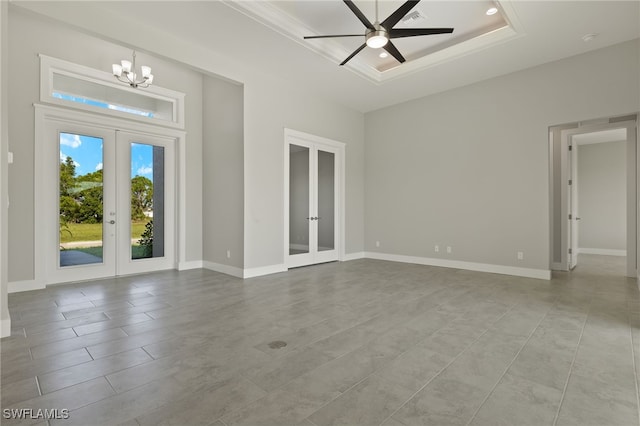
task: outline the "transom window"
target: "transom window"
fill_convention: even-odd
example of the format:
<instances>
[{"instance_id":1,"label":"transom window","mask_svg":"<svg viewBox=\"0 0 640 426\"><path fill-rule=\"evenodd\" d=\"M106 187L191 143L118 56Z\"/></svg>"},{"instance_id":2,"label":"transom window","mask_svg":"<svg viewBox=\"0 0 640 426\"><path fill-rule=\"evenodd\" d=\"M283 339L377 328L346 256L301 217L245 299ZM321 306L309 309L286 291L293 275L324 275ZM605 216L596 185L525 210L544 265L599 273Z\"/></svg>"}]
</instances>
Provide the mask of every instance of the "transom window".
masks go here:
<instances>
[{"instance_id":1,"label":"transom window","mask_svg":"<svg viewBox=\"0 0 640 426\"><path fill-rule=\"evenodd\" d=\"M176 91L155 86L143 89L135 89L117 82L110 73L90 68L40 54L41 64L41 101L64 105L68 107L92 111L140 121L150 122L166 126L184 128L184 94Z\"/></svg>"}]
</instances>

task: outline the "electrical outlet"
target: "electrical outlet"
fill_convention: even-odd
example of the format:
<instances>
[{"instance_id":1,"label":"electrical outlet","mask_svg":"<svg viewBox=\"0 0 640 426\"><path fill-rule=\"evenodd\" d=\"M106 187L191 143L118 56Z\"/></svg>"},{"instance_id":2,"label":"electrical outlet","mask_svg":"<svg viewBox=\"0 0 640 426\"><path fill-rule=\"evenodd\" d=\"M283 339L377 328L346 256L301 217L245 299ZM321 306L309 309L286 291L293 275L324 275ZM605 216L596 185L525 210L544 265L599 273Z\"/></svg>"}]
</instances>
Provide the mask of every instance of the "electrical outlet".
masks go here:
<instances>
[{"instance_id":1,"label":"electrical outlet","mask_svg":"<svg viewBox=\"0 0 640 426\"><path fill-rule=\"evenodd\" d=\"M523 260L524 258L524 253L522 251L518 251L517 254L517 259L519 260Z\"/></svg>"},{"instance_id":2,"label":"electrical outlet","mask_svg":"<svg viewBox=\"0 0 640 426\"><path fill-rule=\"evenodd\" d=\"M439 252L439 245L435 245L434 248L434 252L437 252L435 253Z\"/></svg>"},{"instance_id":3,"label":"electrical outlet","mask_svg":"<svg viewBox=\"0 0 640 426\"><path fill-rule=\"evenodd\" d=\"M376 241L375 243L376 247L380 247L380 241Z\"/></svg>"},{"instance_id":4,"label":"electrical outlet","mask_svg":"<svg viewBox=\"0 0 640 426\"><path fill-rule=\"evenodd\" d=\"M229 250L227 250L226 253L227 258L231 258L231 251Z\"/></svg>"},{"instance_id":5,"label":"electrical outlet","mask_svg":"<svg viewBox=\"0 0 640 426\"><path fill-rule=\"evenodd\" d=\"M452 248L451 246L447 246L446 249L447 253L451 254L452 252Z\"/></svg>"}]
</instances>

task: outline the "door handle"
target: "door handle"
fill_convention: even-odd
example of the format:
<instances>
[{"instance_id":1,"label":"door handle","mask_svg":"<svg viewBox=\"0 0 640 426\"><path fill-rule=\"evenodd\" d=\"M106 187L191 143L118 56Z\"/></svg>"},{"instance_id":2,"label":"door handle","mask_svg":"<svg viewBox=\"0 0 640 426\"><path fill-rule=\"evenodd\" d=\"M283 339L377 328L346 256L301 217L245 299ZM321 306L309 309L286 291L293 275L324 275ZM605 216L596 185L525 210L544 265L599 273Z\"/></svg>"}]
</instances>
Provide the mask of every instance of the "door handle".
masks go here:
<instances>
[{"instance_id":1,"label":"door handle","mask_svg":"<svg viewBox=\"0 0 640 426\"><path fill-rule=\"evenodd\" d=\"M582 219L579 217L574 218L577 220L575 221L579 221Z\"/></svg>"},{"instance_id":2,"label":"door handle","mask_svg":"<svg viewBox=\"0 0 640 426\"><path fill-rule=\"evenodd\" d=\"M115 220L111 220L107 223L111 224L115 224Z\"/></svg>"}]
</instances>

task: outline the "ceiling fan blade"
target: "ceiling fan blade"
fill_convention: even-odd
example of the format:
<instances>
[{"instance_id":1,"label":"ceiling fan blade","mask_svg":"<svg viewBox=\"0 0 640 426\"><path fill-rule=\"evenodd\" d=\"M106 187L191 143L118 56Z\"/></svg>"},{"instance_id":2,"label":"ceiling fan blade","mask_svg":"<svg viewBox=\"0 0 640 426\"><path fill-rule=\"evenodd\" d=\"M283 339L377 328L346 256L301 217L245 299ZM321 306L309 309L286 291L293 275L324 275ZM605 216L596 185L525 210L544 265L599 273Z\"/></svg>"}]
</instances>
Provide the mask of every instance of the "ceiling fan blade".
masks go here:
<instances>
[{"instance_id":1,"label":"ceiling fan blade","mask_svg":"<svg viewBox=\"0 0 640 426\"><path fill-rule=\"evenodd\" d=\"M393 39L396 38L409 37L440 34L446 34L451 33L455 30L452 28L411 28L409 29L391 29L389 32L389 38Z\"/></svg>"},{"instance_id":2,"label":"ceiling fan blade","mask_svg":"<svg viewBox=\"0 0 640 426\"><path fill-rule=\"evenodd\" d=\"M386 45L382 47L397 60L401 63L405 62L406 60L391 41L388 41Z\"/></svg>"},{"instance_id":3,"label":"ceiling fan blade","mask_svg":"<svg viewBox=\"0 0 640 426\"><path fill-rule=\"evenodd\" d=\"M358 48L348 57L339 65L342 66L344 65L357 54L366 47L366 43L364 43Z\"/></svg>"},{"instance_id":4,"label":"ceiling fan blade","mask_svg":"<svg viewBox=\"0 0 640 426\"><path fill-rule=\"evenodd\" d=\"M394 26L414 7L418 4L420 0L408 0L382 22L381 25L388 31Z\"/></svg>"},{"instance_id":5,"label":"ceiling fan blade","mask_svg":"<svg viewBox=\"0 0 640 426\"><path fill-rule=\"evenodd\" d=\"M373 25L367 18L353 2L352 0L343 0L344 2L365 26L367 28L372 30L374 29Z\"/></svg>"},{"instance_id":6,"label":"ceiling fan blade","mask_svg":"<svg viewBox=\"0 0 640 426\"><path fill-rule=\"evenodd\" d=\"M325 38L344 37L363 37L363 34L350 34L348 35L327 35L309 36L305 36L302 38L307 39L314 39Z\"/></svg>"}]
</instances>

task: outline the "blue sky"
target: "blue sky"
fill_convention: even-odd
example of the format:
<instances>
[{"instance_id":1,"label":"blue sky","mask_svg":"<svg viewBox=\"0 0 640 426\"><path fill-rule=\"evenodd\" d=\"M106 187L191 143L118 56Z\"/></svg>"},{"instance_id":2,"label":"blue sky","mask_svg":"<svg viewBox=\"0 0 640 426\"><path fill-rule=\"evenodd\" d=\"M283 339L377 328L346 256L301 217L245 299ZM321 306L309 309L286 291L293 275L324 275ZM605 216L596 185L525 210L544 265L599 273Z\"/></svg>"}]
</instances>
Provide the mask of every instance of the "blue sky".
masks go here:
<instances>
[{"instance_id":1,"label":"blue sky","mask_svg":"<svg viewBox=\"0 0 640 426\"><path fill-rule=\"evenodd\" d=\"M68 155L73 159L76 165L76 177L102 169L103 165L103 140L100 138L67 133L60 133L60 158L62 162ZM153 147L150 145L131 143L131 177L138 175L147 177L152 180Z\"/></svg>"}]
</instances>

